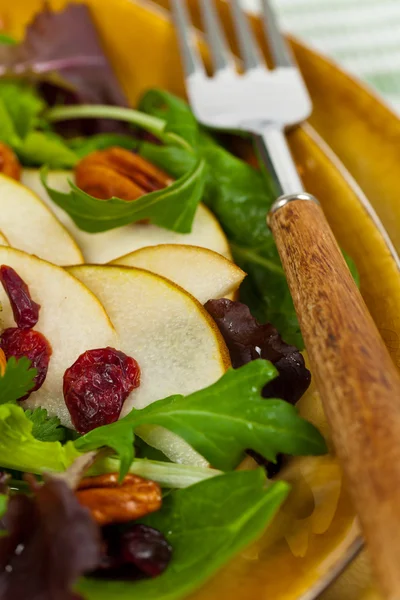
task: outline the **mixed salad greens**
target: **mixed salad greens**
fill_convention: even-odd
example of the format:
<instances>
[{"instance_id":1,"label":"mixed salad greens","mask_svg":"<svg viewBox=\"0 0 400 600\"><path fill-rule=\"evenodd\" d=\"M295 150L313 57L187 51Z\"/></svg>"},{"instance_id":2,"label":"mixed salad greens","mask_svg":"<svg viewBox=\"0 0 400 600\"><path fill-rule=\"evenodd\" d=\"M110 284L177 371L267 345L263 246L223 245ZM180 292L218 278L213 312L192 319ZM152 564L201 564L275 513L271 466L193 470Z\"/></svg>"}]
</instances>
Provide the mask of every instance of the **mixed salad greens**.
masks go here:
<instances>
[{"instance_id":1,"label":"mixed salad greens","mask_svg":"<svg viewBox=\"0 0 400 600\"><path fill-rule=\"evenodd\" d=\"M27 28L25 39L18 44L7 35L0 36L0 142L15 154L23 167L41 167L41 181L51 201L69 216L78 229L93 236L135 223L190 235L201 201L212 210L228 239L235 263L247 273L238 301L210 297L188 300L204 317L231 365L212 384L183 393L154 397L145 405L135 406L87 431L41 401L37 382L38 370L29 352L9 353L3 331L0 340L0 512L3 518L0 542L0 598L26 598L26 588L33 598L120 598L179 599L198 587L234 555L262 533L290 491L287 483L269 479L274 463L288 455L316 455L326 453L326 442L315 427L300 417L294 405L309 385L310 375L301 356L302 340L288 287L271 234L265 225L265 216L274 197L267 175L234 155L223 140L198 124L184 101L158 88L145 93L136 110L129 107L98 42L87 8L76 3L57 13L44 9ZM117 147L133 153L175 179L171 184L139 195L133 202L124 198L93 195L70 179L68 189L61 191L50 184L53 169L74 169L87 156ZM150 480L162 488L161 508L132 521L99 523L80 502L82 480L118 473L118 482L107 489L123 490L126 481ZM168 457L151 441L158 432L166 430L190 446L201 460L192 464ZM7 259L23 265L24 254L15 250L0 251L0 262ZM248 451L261 466L252 470L237 470ZM35 301L33 273L24 293L24 307ZM69 271L96 293L85 277L85 266ZM0 277L14 312L18 303ZM39 399L33 406L21 398Z\"/></svg>"}]
</instances>

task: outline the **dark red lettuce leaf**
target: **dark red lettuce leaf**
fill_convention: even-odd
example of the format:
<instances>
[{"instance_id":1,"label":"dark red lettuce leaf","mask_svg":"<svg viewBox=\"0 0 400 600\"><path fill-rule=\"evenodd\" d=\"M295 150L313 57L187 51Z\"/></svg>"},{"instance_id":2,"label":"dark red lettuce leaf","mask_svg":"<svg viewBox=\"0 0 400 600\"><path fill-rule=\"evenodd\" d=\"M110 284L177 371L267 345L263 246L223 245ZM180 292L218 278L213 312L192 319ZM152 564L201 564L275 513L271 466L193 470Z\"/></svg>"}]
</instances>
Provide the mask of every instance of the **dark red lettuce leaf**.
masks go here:
<instances>
[{"instance_id":1,"label":"dark red lettuce leaf","mask_svg":"<svg viewBox=\"0 0 400 600\"><path fill-rule=\"evenodd\" d=\"M42 84L41 91L49 104L106 104L126 106L127 100L107 58L103 51L88 7L82 4L69 4L63 11L53 12L46 5L27 27L24 42L13 46L0 45L0 74L9 76L22 77ZM67 124L72 134L95 133L120 130L122 126L109 120L89 120Z\"/></svg>"},{"instance_id":2,"label":"dark red lettuce leaf","mask_svg":"<svg viewBox=\"0 0 400 600\"><path fill-rule=\"evenodd\" d=\"M10 497L7 512L2 520L2 526L8 533L0 538L0 600L24 600L28 598L32 600L74 600L78 598L71 588L81 575L96 568L100 561L101 554L99 529L93 520L88 510L80 505L73 492L63 481L49 479L43 484L34 486L34 496L16 495Z\"/></svg>"},{"instance_id":3,"label":"dark red lettuce leaf","mask_svg":"<svg viewBox=\"0 0 400 600\"><path fill-rule=\"evenodd\" d=\"M264 387L262 394L265 398L273 397L283 399L291 403L297 402L310 385L311 375L305 364L304 359L298 349L284 342L275 328L270 324L261 324L252 316L248 307L244 304L226 299L208 300L205 307L216 323L228 347L233 367L237 368L255 359L261 358L271 361L279 371L279 376Z\"/></svg>"}]
</instances>

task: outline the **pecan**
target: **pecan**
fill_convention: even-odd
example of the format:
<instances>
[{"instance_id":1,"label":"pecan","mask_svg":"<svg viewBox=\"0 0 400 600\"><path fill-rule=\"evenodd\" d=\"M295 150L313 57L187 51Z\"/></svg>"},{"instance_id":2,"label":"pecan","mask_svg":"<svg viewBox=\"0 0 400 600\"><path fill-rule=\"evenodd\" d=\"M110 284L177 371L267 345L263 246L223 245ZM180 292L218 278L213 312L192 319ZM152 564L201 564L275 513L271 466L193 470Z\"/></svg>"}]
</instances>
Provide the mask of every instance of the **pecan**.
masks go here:
<instances>
[{"instance_id":1,"label":"pecan","mask_svg":"<svg viewBox=\"0 0 400 600\"><path fill-rule=\"evenodd\" d=\"M114 196L126 200L134 200L147 193L161 189L171 184L172 180L168 175L138 155L119 147L113 147L106 150L96 151L82 159L75 168L76 183L80 189L99 199L108 199Z\"/></svg>"},{"instance_id":2,"label":"pecan","mask_svg":"<svg viewBox=\"0 0 400 600\"><path fill-rule=\"evenodd\" d=\"M123 523L137 519L157 510L161 507L162 496L159 485L151 480L147 480L135 475L128 474L120 485L118 481L118 473L113 473L94 477L84 478L80 483L76 492L79 502L90 510L95 521L102 526L114 523Z\"/></svg>"},{"instance_id":3,"label":"pecan","mask_svg":"<svg viewBox=\"0 0 400 600\"><path fill-rule=\"evenodd\" d=\"M20 180L21 174L21 166L17 157L11 148L4 143L0 142L0 172L18 181Z\"/></svg>"}]
</instances>

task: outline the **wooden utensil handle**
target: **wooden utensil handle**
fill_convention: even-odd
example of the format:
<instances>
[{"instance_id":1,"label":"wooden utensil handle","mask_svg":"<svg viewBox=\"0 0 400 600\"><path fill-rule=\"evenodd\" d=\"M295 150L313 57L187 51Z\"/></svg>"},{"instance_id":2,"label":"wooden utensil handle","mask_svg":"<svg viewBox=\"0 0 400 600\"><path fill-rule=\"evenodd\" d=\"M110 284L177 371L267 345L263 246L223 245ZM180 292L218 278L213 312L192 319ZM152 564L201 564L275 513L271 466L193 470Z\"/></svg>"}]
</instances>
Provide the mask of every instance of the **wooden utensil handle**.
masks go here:
<instances>
[{"instance_id":1,"label":"wooden utensil handle","mask_svg":"<svg viewBox=\"0 0 400 600\"><path fill-rule=\"evenodd\" d=\"M285 204L269 215L269 224L275 239L287 278L312 368L331 430L335 448L348 480L350 492L361 523L377 577L387 598L394 600L400 600L400 377L357 288L319 205L315 202L297 199Z\"/></svg>"}]
</instances>

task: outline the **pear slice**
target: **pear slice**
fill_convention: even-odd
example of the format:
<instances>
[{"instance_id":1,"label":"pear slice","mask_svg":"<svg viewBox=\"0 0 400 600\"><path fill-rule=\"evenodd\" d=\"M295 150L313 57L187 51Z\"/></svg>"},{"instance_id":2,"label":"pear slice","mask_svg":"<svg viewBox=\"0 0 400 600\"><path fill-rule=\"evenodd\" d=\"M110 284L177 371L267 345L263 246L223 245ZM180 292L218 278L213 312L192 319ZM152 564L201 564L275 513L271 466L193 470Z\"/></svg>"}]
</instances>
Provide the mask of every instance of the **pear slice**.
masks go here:
<instances>
[{"instance_id":1,"label":"pear slice","mask_svg":"<svg viewBox=\"0 0 400 600\"><path fill-rule=\"evenodd\" d=\"M75 241L63 226L35 193L25 186L11 178L0 174L0 228L12 247L17 248L59 265L78 264L83 262L83 257Z\"/></svg>"},{"instance_id":2,"label":"pear slice","mask_svg":"<svg viewBox=\"0 0 400 600\"><path fill-rule=\"evenodd\" d=\"M79 229L65 211L59 208L48 196L40 180L39 171L32 169L24 169L22 176L22 182L40 196L69 231L81 248L86 262L101 264L107 263L118 257L129 253L146 246L161 244L188 244L208 248L226 257L231 258L230 248L226 237L217 220L208 208L200 204L197 211L193 225L192 232L188 234L181 234L149 224L134 224L95 234L90 234ZM66 171L54 171L49 173L48 182L52 188L65 192L70 191L68 179L73 179L73 173Z\"/></svg>"},{"instance_id":3,"label":"pear slice","mask_svg":"<svg viewBox=\"0 0 400 600\"><path fill-rule=\"evenodd\" d=\"M28 285L32 298L41 305L38 324L35 328L43 334L51 344L52 354L46 379L42 387L31 395L23 404L23 408L34 408L39 406L47 409L50 415L57 415L64 426L71 426L70 416L63 397L63 377L66 369L71 366L82 353L90 349L109 346L118 348L119 343L117 334L104 308L91 291L64 269L18 250L0 245L0 265L7 265L12 267ZM2 286L0 284L0 302L2 306L1 320L3 328L15 327L11 306Z\"/></svg>"},{"instance_id":4,"label":"pear slice","mask_svg":"<svg viewBox=\"0 0 400 600\"><path fill-rule=\"evenodd\" d=\"M227 348L214 322L199 302L181 288L165 278L141 269L118 266L94 266L83 265L69 268L70 272L84 283L101 301L116 328L120 340L119 349L137 360L141 369L141 385L131 393L125 402L121 415L126 415L133 408L143 408L154 401L176 394L186 395L210 385L220 378L230 365ZM173 461L201 465L207 464L205 460L177 436L159 427L147 427L137 433L149 443L163 452Z\"/></svg>"},{"instance_id":5,"label":"pear slice","mask_svg":"<svg viewBox=\"0 0 400 600\"><path fill-rule=\"evenodd\" d=\"M8 246L10 245L9 242L2 232L0 230L0 245Z\"/></svg>"},{"instance_id":6,"label":"pear slice","mask_svg":"<svg viewBox=\"0 0 400 600\"><path fill-rule=\"evenodd\" d=\"M202 304L209 300L226 297L238 289L245 276L244 272L232 262L214 251L196 246L173 244L162 244L160 245L146 247L112 261L112 264L116 264L142 268L165 277L182 287L192 295Z\"/></svg>"}]
</instances>

